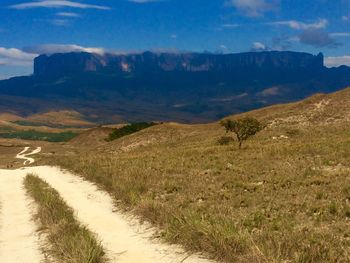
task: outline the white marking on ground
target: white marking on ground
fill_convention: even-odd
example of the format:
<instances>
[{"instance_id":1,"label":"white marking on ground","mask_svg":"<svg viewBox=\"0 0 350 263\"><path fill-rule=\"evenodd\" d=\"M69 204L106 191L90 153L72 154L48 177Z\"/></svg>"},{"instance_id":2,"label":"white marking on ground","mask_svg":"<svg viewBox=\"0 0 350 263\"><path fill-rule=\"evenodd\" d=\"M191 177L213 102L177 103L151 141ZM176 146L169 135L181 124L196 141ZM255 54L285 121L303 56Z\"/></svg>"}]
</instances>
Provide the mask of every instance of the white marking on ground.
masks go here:
<instances>
[{"instance_id":1,"label":"white marking on ground","mask_svg":"<svg viewBox=\"0 0 350 263\"><path fill-rule=\"evenodd\" d=\"M37 147L36 149L29 153L25 153L29 150L29 147L25 147L21 152L16 155L16 158L19 159L23 159L25 160L23 164L24 165L31 164L35 162L36 161L32 158L26 156L28 156L36 154L40 152L41 152L41 147Z\"/></svg>"}]
</instances>

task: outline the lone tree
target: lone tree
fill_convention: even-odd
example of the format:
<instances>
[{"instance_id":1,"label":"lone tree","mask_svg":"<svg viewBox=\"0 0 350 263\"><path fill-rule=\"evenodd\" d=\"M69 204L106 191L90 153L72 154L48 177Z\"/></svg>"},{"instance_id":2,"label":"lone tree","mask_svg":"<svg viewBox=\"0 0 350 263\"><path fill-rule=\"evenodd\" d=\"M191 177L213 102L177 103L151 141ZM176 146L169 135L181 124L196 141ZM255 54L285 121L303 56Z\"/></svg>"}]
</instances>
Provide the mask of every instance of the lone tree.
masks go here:
<instances>
[{"instance_id":1,"label":"lone tree","mask_svg":"<svg viewBox=\"0 0 350 263\"><path fill-rule=\"evenodd\" d=\"M228 119L221 122L221 124L226 130L226 132L234 132L236 135L239 144L239 148L243 147L242 146L243 141L244 141L253 136L257 133L265 128L265 126L260 122L256 119L247 117L242 119L232 120Z\"/></svg>"}]
</instances>

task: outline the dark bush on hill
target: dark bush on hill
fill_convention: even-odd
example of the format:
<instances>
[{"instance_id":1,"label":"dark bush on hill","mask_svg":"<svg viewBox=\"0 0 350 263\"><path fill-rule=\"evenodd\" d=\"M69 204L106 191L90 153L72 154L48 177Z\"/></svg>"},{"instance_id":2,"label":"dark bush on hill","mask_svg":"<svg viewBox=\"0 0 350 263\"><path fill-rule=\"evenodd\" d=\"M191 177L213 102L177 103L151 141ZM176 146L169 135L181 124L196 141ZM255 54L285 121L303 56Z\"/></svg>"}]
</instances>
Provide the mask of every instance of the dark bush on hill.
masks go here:
<instances>
[{"instance_id":1,"label":"dark bush on hill","mask_svg":"<svg viewBox=\"0 0 350 263\"><path fill-rule=\"evenodd\" d=\"M107 141L112 141L120 138L137 132L155 125L157 125L157 123L151 122L150 123L146 122L139 122L141 123L137 123L129 124L121 128L119 128L113 131L106 140Z\"/></svg>"}]
</instances>

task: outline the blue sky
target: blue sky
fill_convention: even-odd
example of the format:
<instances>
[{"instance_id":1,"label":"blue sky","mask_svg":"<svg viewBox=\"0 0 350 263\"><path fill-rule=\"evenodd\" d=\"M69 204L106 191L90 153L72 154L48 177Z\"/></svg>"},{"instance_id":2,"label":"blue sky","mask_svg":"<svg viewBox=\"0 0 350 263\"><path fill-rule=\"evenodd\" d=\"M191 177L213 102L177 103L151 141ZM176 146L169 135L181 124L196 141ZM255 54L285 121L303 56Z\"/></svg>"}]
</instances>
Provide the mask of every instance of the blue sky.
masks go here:
<instances>
[{"instance_id":1,"label":"blue sky","mask_svg":"<svg viewBox=\"0 0 350 263\"><path fill-rule=\"evenodd\" d=\"M40 53L79 51L102 52L137 52L147 50L214 52L223 52L221 53L269 50L290 50L314 53L324 52L328 66L344 64L350 65L350 0L158 0L0 0L0 80L11 76L32 74L32 59Z\"/></svg>"}]
</instances>

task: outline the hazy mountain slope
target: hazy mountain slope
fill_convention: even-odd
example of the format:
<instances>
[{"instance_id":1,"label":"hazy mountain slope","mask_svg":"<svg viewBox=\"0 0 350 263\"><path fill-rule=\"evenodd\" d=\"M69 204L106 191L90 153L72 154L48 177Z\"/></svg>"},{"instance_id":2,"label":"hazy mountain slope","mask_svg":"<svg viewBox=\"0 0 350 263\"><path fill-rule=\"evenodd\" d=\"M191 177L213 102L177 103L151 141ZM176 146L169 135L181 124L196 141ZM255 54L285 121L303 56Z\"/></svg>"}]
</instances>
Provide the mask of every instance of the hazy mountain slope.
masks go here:
<instances>
[{"instance_id":1,"label":"hazy mountain slope","mask_svg":"<svg viewBox=\"0 0 350 263\"><path fill-rule=\"evenodd\" d=\"M277 103L299 100L318 92L331 92L350 85L350 68L344 67L329 69L323 66L323 55L314 56L310 54L294 52L265 52L219 55L211 54L181 53L177 54L145 52L141 54L121 55L100 55L85 53L54 54L50 56L42 55L35 60L35 75L28 77L14 78L0 82L0 112L11 110L18 113L26 114L67 109L75 110L91 118L107 120L112 122L143 121L166 121L173 120L183 122L206 122L216 120L233 113L237 113Z\"/></svg>"}]
</instances>

